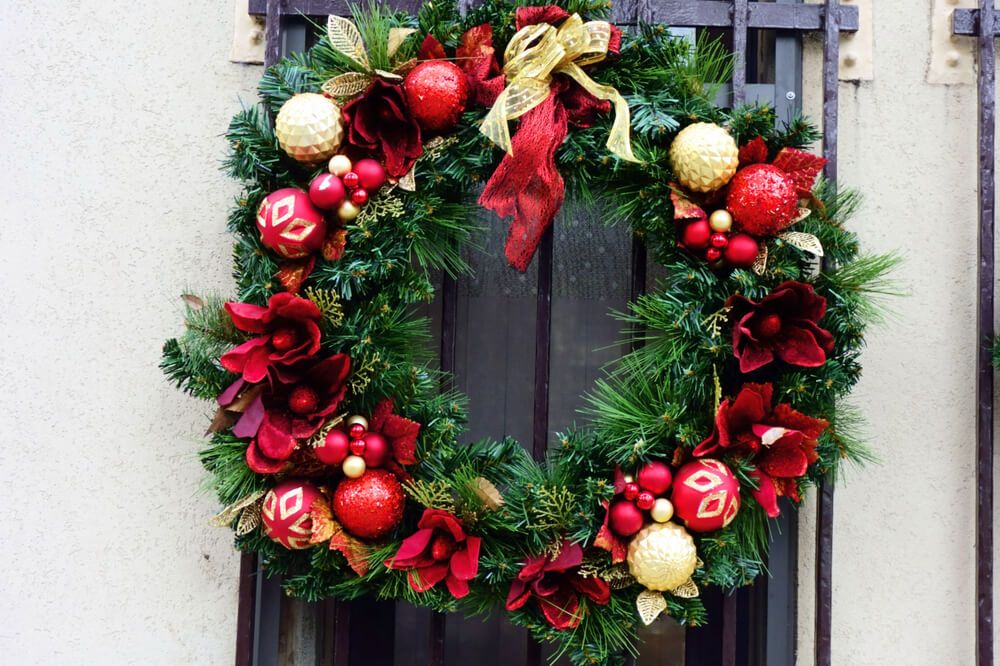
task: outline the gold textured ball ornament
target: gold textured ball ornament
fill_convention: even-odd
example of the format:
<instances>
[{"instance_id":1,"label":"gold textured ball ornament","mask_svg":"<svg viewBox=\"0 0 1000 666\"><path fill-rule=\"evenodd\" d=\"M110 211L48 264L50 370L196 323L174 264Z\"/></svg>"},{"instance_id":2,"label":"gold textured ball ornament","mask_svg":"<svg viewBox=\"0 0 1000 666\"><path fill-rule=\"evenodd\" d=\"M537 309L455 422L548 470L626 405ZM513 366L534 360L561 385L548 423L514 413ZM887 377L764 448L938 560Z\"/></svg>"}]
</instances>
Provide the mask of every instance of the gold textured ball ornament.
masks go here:
<instances>
[{"instance_id":1,"label":"gold textured ball ornament","mask_svg":"<svg viewBox=\"0 0 1000 666\"><path fill-rule=\"evenodd\" d=\"M343 137L343 128L340 109L333 101L323 95L312 93L301 93L293 96L283 104L275 119L275 130L280 145L285 152L295 160L308 164L314 164L327 160L337 153Z\"/></svg>"},{"instance_id":2,"label":"gold textured ball ornament","mask_svg":"<svg viewBox=\"0 0 1000 666\"><path fill-rule=\"evenodd\" d=\"M682 130L675 138L670 147L670 162L675 175L682 186L692 191L704 193L716 191L726 185L736 172L739 165L738 148L733 138L724 128L712 123L695 123Z\"/></svg>"},{"instance_id":3,"label":"gold textured ball ornament","mask_svg":"<svg viewBox=\"0 0 1000 666\"><path fill-rule=\"evenodd\" d=\"M691 577L697 567L697 553L693 539L684 528L676 523L653 523L639 532L630 542L627 559L630 571L637 581L648 589L656 591L671 591L685 584Z\"/></svg>"}]
</instances>

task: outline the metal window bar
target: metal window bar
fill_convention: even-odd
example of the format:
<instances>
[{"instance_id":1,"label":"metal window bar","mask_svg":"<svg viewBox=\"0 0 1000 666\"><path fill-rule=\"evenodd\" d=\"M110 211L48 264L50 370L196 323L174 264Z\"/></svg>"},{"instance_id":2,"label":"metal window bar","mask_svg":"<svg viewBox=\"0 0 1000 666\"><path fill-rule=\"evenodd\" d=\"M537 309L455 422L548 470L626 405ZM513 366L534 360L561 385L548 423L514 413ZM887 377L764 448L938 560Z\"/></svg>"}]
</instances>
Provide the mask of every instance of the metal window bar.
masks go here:
<instances>
[{"instance_id":1,"label":"metal window bar","mask_svg":"<svg viewBox=\"0 0 1000 666\"><path fill-rule=\"evenodd\" d=\"M994 336L995 258L994 254L995 232L996 101L995 40L1000 33L1000 13L994 8L994 0L980 0L978 9L956 9L953 16L953 32L958 35L972 35L976 37L978 68L977 80L979 104L978 123L979 177L979 246L977 356L977 431L976 608L976 657L978 666L993 666L995 652L993 580L994 504L994 445L993 422L994 374L991 362L991 344Z\"/></svg>"},{"instance_id":2,"label":"metal window bar","mask_svg":"<svg viewBox=\"0 0 1000 666\"><path fill-rule=\"evenodd\" d=\"M824 5L804 5L788 0L769 3L744 0L655 0L648 2L625 0L615 5L614 20L619 24L664 23L674 27L731 28L737 65L729 93L734 104L763 98L773 102L779 112L790 111L799 94L800 63L795 71L779 73L774 86L748 86L746 78L747 32L751 29L771 29L779 31L778 49L788 49L803 32L824 32L824 153L829 161L825 175L832 181L836 179L837 78L839 31L857 31L859 17L855 7L841 7L838 0L826 0ZM267 581L249 556L242 561L237 656L237 665L274 663L277 657L279 581ZM548 397L551 348L552 282L553 241L551 228L544 238L538 254L538 282L536 308L535 393L532 451L536 458L544 457L548 436ZM376 644L380 656L366 655L368 663L391 663L392 643L383 632L373 642L357 632L350 621L350 605L330 601L323 605L317 640L318 663L342 666L363 661L357 650L348 651L348 645ZM265 15L265 65L276 63L281 53L306 47L302 38L289 40L291 32L282 28L289 17L348 13L351 5L345 0L250 0L250 14ZM832 517L833 487L825 483L821 491L818 512L817 565L816 664L830 664ZM750 650L751 634L759 636L762 631L745 631L741 641L735 620L740 606L749 606L750 592L741 601L734 595L705 600L708 606L722 606L722 641L710 645L696 639L687 641L688 663L701 663L714 650L715 662L736 666L738 642L746 643L742 663ZM442 285L441 366L447 370L454 370L456 330L457 282L445 276ZM633 272L630 295L638 296L645 288L645 249L640 239L633 239ZM430 622L430 664L443 664L444 616L435 615ZM393 623L393 605L365 603L366 625ZM395 8L416 11L420 0L397 0L391 3ZM539 663L542 651L529 646L528 664ZM256 604L256 618L246 610L244 604ZM769 592L756 592L758 608ZM794 603L794 589L784 595ZM786 90L784 99L773 91Z\"/></svg>"}]
</instances>

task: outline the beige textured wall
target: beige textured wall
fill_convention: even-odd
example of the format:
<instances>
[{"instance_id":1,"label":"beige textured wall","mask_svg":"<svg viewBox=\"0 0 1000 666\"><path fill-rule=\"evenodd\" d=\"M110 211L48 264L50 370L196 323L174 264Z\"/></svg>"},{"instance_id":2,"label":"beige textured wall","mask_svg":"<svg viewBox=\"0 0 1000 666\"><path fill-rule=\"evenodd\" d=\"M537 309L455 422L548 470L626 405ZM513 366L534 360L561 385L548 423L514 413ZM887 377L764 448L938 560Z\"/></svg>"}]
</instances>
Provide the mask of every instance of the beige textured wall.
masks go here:
<instances>
[{"instance_id":1,"label":"beige textured wall","mask_svg":"<svg viewBox=\"0 0 1000 666\"><path fill-rule=\"evenodd\" d=\"M178 294L187 286L229 289L229 240L224 233L227 202L236 191L217 169L225 147L220 137L239 101L255 84L260 69L230 64L232 4L191 0L148 2L3 0L0 4L0 42L5 45L0 71L0 194L8 210L0 226L0 384L0 445L3 449L0 536L0 661L9 664L231 664L238 561L226 531L205 527L215 501L198 490L203 475L194 454L207 407L170 389L157 368L161 340L179 328Z\"/></svg>"},{"instance_id":2,"label":"beige textured wall","mask_svg":"<svg viewBox=\"0 0 1000 666\"><path fill-rule=\"evenodd\" d=\"M5 455L0 500L8 509L0 528L0 591L0 654L17 655L17 663L223 664L231 662L236 565L227 533L200 527L216 507L199 489L202 474L193 453L206 408L168 389L157 368L159 343L179 325L175 296L188 286L228 289L228 240L224 233L225 204L234 191L215 168L224 148L220 136L241 94L248 95L260 70L227 63L231 28L230 3L6 0L0 4L0 34L6 50L0 70L0 174L8 214L0 227L0 309L4 343L0 347L0 437ZM836 664L970 664L973 656L973 332L975 285L975 90L924 84L929 44L928 1L879 0L876 11L875 82L842 85L841 176L844 183L865 187L869 204L856 224L871 250L904 249L908 260L899 277L914 296L897 304L898 319L872 335L857 403L867 414L883 466L849 472L837 498L834 656ZM800 636L803 665L812 650L810 509L804 512ZM818 116L818 48L809 51L806 101Z\"/></svg>"}]
</instances>

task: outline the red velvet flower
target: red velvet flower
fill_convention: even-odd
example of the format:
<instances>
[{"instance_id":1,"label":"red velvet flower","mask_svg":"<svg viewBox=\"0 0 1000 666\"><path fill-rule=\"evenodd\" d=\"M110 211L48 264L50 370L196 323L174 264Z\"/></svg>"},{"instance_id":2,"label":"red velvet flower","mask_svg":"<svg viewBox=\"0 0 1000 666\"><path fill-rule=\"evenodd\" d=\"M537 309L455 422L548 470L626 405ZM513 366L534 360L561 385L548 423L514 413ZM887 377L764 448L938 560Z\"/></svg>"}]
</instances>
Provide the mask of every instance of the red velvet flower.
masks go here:
<instances>
[{"instance_id":1,"label":"red velvet flower","mask_svg":"<svg viewBox=\"0 0 1000 666\"><path fill-rule=\"evenodd\" d=\"M577 571L583 560L583 551L580 545L564 541L558 555L553 558L545 554L529 557L511 586L506 602L506 610L520 609L533 597L547 621L558 630L570 629L578 626L582 618L579 606L581 593L599 605L606 605L610 599L610 589L605 581L597 577L584 577Z\"/></svg>"},{"instance_id":2,"label":"red velvet flower","mask_svg":"<svg viewBox=\"0 0 1000 666\"><path fill-rule=\"evenodd\" d=\"M284 462L292 455L298 440L311 437L338 408L346 392L346 380L350 371L350 358L344 354L338 354L305 367L293 368L298 372L286 382L279 383L266 392L247 409L233 428L233 433L238 437L253 437L246 453L248 465L253 471L264 474L275 473L284 468Z\"/></svg>"},{"instance_id":3,"label":"red velvet flower","mask_svg":"<svg viewBox=\"0 0 1000 666\"><path fill-rule=\"evenodd\" d=\"M261 382L273 369L277 371L314 355L319 351L321 334L319 327L321 312L312 301L283 292L270 297L267 308L247 303L227 302L224 307L238 330L259 334L223 355L220 360L223 367L230 372L241 374L243 379L251 383Z\"/></svg>"},{"instance_id":4,"label":"red velvet flower","mask_svg":"<svg viewBox=\"0 0 1000 666\"><path fill-rule=\"evenodd\" d=\"M365 150L381 152L385 159L386 170L393 178L399 178L408 173L417 158L423 154L420 128L410 113L401 86L377 78L361 95L344 106L342 113L347 129L346 137L347 143Z\"/></svg>"},{"instance_id":5,"label":"red velvet flower","mask_svg":"<svg viewBox=\"0 0 1000 666\"><path fill-rule=\"evenodd\" d=\"M411 465L416 464L416 441L421 427L419 423L393 413L393 400L385 399L376 406L369 422L369 431L380 434L387 439L394 459L399 465Z\"/></svg>"},{"instance_id":6,"label":"red velvet flower","mask_svg":"<svg viewBox=\"0 0 1000 666\"><path fill-rule=\"evenodd\" d=\"M817 367L824 364L828 354L833 350L834 338L828 331L818 326L826 311L826 299L816 294L811 285L795 281L785 281L758 303L739 295L731 296L727 303L731 308L728 321L732 324L732 344L735 356L739 359L741 372L748 373L770 364L776 356L790 365L806 367Z\"/></svg>"},{"instance_id":7,"label":"red velvet flower","mask_svg":"<svg viewBox=\"0 0 1000 666\"><path fill-rule=\"evenodd\" d=\"M813 418L801 413L784 403L772 407L773 385L749 383L743 386L736 398L723 400L718 409L712 434L700 443L693 452L696 457L710 456L721 450L747 457L758 466L755 475L760 485L753 495L772 518L778 516L777 496L788 496L796 502L800 500L796 480L806 474L809 465L819 459L816 451L819 437L829 424L826 420Z\"/></svg>"},{"instance_id":8,"label":"red velvet flower","mask_svg":"<svg viewBox=\"0 0 1000 666\"><path fill-rule=\"evenodd\" d=\"M420 593L427 591L443 580L452 596L458 599L466 596L469 591L468 581L472 580L478 572L480 537L467 535L461 522L451 513L437 509L426 509L419 522L417 531L403 541L398 552L387 564L389 568L408 571L408 581L414 591Z\"/></svg>"}]
</instances>

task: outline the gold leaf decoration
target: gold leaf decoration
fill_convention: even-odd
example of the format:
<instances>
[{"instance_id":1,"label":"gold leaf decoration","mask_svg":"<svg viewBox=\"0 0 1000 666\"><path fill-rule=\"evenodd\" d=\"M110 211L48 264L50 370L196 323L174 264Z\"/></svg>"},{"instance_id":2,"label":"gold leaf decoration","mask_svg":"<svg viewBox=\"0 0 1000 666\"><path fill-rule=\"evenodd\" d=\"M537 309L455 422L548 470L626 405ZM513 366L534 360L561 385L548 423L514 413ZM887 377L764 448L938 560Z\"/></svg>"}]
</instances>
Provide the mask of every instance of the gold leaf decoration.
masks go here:
<instances>
[{"instance_id":1,"label":"gold leaf decoration","mask_svg":"<svg viewBox=\"0 0 1000 666\"><path fill-rule=\"evenodd\" d=\"M222 509L219 513L211 519L210 524L217 527L227 527L240 515L245 508L249 507L264 497L266 491L259 490L236 501Z\"/></svg>"},{"instance_id":2,"label":"gold leaf decoration","mask_svg":"<svg viewBox=\"0 0 1000 666\"><path fill-rule=\"evenodd\" d=\"M824 252L821 243L815 235L802 232L786 232L779 235L778 238L787 243L797 248L810 253L818 257L824 257Z\"/></svg>"},{"instance_id":3,"label":"gold leaf decoration","mask_svg":"<svg viewBox=\"0 0 1000 666\"><path fill-rule=\"evenodd\" d=\"M504 500L500 492L492 482L482 476L475 479L475 485L474 492L487 508L494 511L500 508L504 504Z\"/></svg>"},{"instance_id":4,"label":"gold leaf decoration","mask_svg":"<svg viewBox=\"0 0 1000 666\"><path fill-rule=\"evenodd\" d=\"M394 72L389 72L381 69L377 69L373 72L383 79L388 81L399 82L403 80L402 76Z\"/></svg>"},{"instance_id":5,"label":"gold leaf decoration","mask_svg":"<svg viewBox=\"0 0 1000 666\"><path fill-rule=\"evenodd\" d=\"M416 191L415 173L415 167L414 167L402 177L399 180L397 184L399 188L405 191L413 192Z\"/></svg>"},{"instance_id":6,"label":"gold leaf decoration","mask_svg":"<svg viewBox=\"0 0 1000 666\"><path fill-rule=\"evenodd\" d=\"M418 31L413 28L392 27L389 31L387 43L387 49L388 55L391 59L403 44L407 37Z\"/></svg>"},{"instance_id":7,"label":"gold leaf decoration","mask_svg":"<svg viewBox=\"0 0 1000 666\"><path fill-rule=\"evenodd\" d=\"M315 500L310 508L310 514L312 522L310 541L311 544L321 543L330 539L334 534L342 529L338 522L333 518L332 511L329 503L325 497L320 497Z\"/></svg>"},{"instance_id":8,"label":"gold leaf decoration","mask_svg":"<svg viewBox=\"0 0 1000 666\"><path fill-rule=\"evenodd\" d=\"M612 590L621 590L633 585L636 581L629 571L627 563L623 563L609 567L601 572L600 576L609 586Z\"/></svg>"},{"instance_id":9,"label":"gold leaf decoration","mask_svg":"<svg viewBox=\"0 0 1000 666\"><path fill-rule=\"evenodd\" d=\"M800 206L796 217L792 223L793 225L798 223L804 220L810 216L812 212L810 208Z\"/></svg>"},{"instance_id":10,"label":"gold leaf decoration","mask_svg":"<svg viewBox=\"0 0 1000 666\"><path fill-rule=\"evenodd\" d=\"M766 243L762 243L759 251L757 257L756 257L752 266L752 271L758 275L764 275L766 269L768 257L768 251Z\"/></svg>"},{"instance_id":11,"label":"gold leaf decoration","mask_svg":"<svg viewBox=\"0 0 1000 666\"><path fill-rule=\"evenodd\" d=\"M647 626L657 619L667 606L667 601L662 593L646 589L639 593L636 602L637 610L641 620Z\"/></svg>"},{"instance_id":12,"label":"gold leaf decoration","mask_svg":"<svg viewBox=\"0 0 1000 666\"><path fill-rule=\"evenodd\" d=\"M688 599L698 597L700 593L699 589L692 579L688 579L687 581L678 587L670 591L671 594L677 597Z\"/></svg>"},{"instance_id":13,"label":"gold leaf decoration","mask_svg":"<svg viewBox=\"0 0 1000 666\"><path fill-rule=\"evenodd\" d=\"M261 512L263 504L263 497L260 497L253 503L246 507L241 511L235 532L236 536L244 536L255 530L261 523Z\"/></svg>"},{"instance_id":14,"label":"gold leaf decoration","mask_svg":"<svg viewBox=\"0 0 1000 666\"><path fill-rule=\"evenodd\" d=\"M353 22L346 18L333 15L328 16L327 35L332 47L352 60L366 70L371 69L362 36Z\"/></svg>"},{"instance_id":15,"label":"gold leaf decoration","mask_svg":"<svg viewBox=\"0 0 1000 666\"><path fill-rule=\"evenodd\" d=\"M360 93L366 89L372 80L369 74L358 72L347 72L336 76L326 81L322 86L322 91L329 96L336 98L341 98L352 97Z\"/></svg>"}]
</instances>

